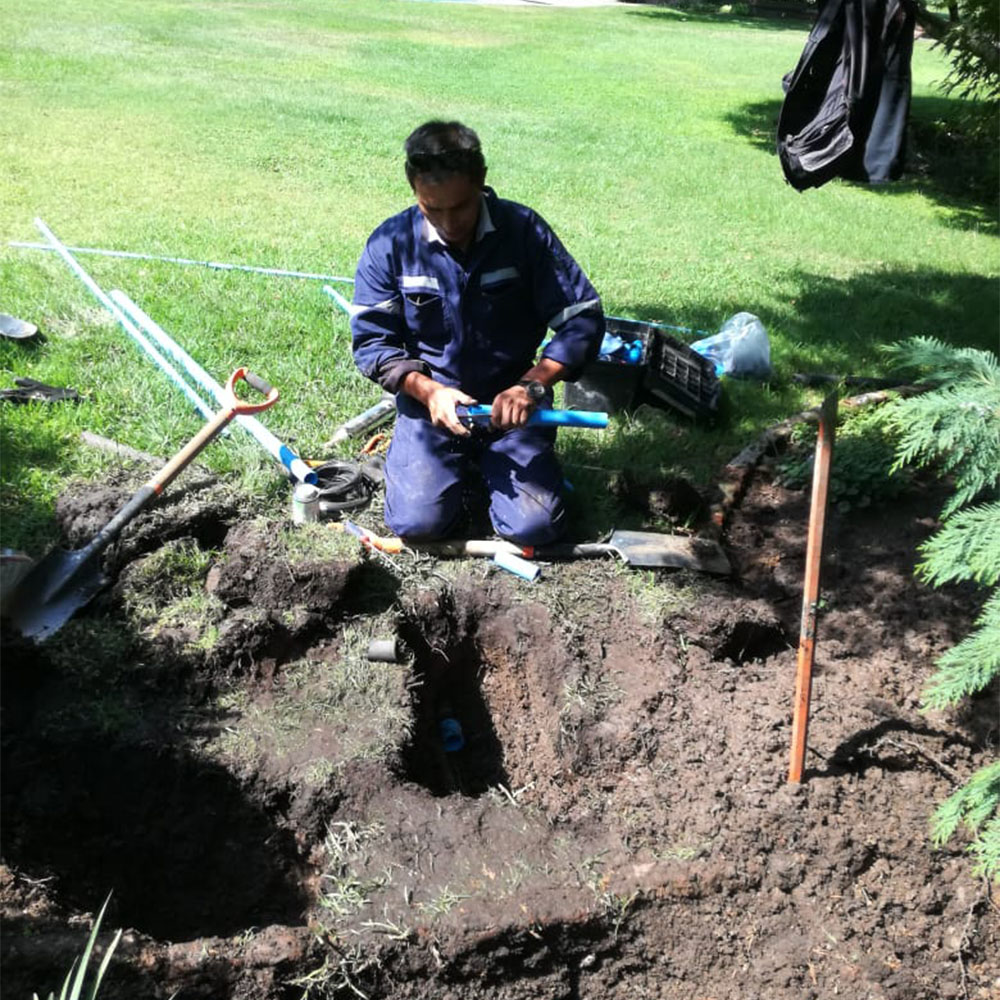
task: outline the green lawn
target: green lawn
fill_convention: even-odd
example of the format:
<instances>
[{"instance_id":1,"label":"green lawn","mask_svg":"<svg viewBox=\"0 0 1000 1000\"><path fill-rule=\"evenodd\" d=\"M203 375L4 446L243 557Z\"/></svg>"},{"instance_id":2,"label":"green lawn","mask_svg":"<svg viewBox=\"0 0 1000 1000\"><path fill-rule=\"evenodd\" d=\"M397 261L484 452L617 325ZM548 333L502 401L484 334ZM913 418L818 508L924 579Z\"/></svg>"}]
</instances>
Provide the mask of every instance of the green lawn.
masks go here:
<instances>
[{"instance_id":1,"label":"green lawn","mask_svg":"<svg viewBox=\"0 0 1000 1000\"><path fill-rule=\"evenodd\" d=\"M948 66L922 42L914 57L917 172L883 190L838 183L800 195L785 184L772 146L783 74L796 65L806 26L625 6L582 10L369 0L263 0L239 3L186 0L6 0L0 54L0 309L39 323L44 343L0 342L4 385L20 374L78 388L89 400L81 406L3 406L2 544L36 548L46 540L53 498L69 475L96 475L108 460L78 444L83 428L167 456L199 427L185 399L151 364L55 255L6 247L7 240L39 240L31 219L40 215L65 243L349 275L369 230L410 201L401 166L401 141L414 125L433 116L459 117L478 128L498 193L534 206L550 221L601 291L608 312L711 330L740 309L758 313L769 331L777 376L771 386L731 386L732 421L715 431L621 421L608 433L564 435L562 449L570 464L684 472L703 482L755 432L811 400L787 382L799 370L878 372L878 345L915 333L996 350L1000 312L996 205L975 198L976 183L938 141L956 108L933 88ZM379 397L352 369L347 321L320 291L320 283L84 256L79 260L105 289L123 288L222 381L236 364L251 364L279 386L284 397L264 423L309 458L335 425ZM242 469L249 489L279 491L260 450L237 431L207 451L205 461L219 470ZM584 495L600 486L600 472L575 475Z\"/></svg>"}]
</instances>

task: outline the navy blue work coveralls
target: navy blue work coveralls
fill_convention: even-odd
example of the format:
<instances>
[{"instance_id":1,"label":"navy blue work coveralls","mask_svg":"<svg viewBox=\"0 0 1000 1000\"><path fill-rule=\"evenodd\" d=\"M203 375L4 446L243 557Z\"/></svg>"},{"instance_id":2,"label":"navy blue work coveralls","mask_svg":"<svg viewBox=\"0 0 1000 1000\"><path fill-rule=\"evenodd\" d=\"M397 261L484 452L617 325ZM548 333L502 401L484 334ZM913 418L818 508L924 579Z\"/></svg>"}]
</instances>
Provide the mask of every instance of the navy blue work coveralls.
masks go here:
<instances>
[{"instance_id":1,"label":"navy blue work coveralls","mask_svg":"<svg viewBox=\"0 0 1000 1000\"><path fill-rule=\"evenodd\" d=\"M530 208L497 197L486 187L474 241L465 253L448 248L415 205L382 223L370 237L357 267L351 321L354 359L362 373L395 394L405 374L417 370L486 404L529 371L548 327L554 332L542 355L567 366L570 381L597 355L605 325L600 299L587 278L544 220ZM476 459L490 494L490 517L497 533L525 545L543 544L558 537L563 531L562 474L554 452L555 432L550 428L521 428L502 433L486 432L463 438L433 426L424 405L401 392L397 394L397 421L386 464L386 524L402 537L442 538L457 527L462 515L463 481L470 463Z\"/></svg>"}]
</instances>

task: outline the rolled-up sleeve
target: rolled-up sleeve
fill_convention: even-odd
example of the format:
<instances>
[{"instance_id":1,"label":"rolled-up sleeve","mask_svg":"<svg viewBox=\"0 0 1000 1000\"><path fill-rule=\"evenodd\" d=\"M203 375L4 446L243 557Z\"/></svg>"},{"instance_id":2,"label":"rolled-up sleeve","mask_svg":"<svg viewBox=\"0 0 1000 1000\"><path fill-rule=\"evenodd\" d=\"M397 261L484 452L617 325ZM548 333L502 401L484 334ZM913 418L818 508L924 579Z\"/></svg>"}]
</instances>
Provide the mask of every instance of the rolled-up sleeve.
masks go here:
<instances>
[{"instance_id":1,"label":"rolled-up sleeve","mask_svg":"<svg viewBox=\"0 0 1000 1000\"><path fill-rule=\"evenodd\" d=\"M429 372L428 365L409 354L406 342L401 293L392 263L391 241L377 231L369 240L361 257L356 271L353 303L351 309L352 350L355 362L361 373L395 395L401 381L410 371Z\"/></svg>"},{"instance_id":2,"label":"rolled-up sleeve","mask_svg":"<svg viewBox=\"0 0 1000 1000\"><path fill-rule=\"evenodd\" d=\"M545 323L554 333L541 355L566 366L565 380L572 381L578 378L585 366L597 357L605 329L605 320L600 297L582 270L545 221L533 213L533 233L536 247L535 276L535 297Z\"/></svg>"}]
</instances>

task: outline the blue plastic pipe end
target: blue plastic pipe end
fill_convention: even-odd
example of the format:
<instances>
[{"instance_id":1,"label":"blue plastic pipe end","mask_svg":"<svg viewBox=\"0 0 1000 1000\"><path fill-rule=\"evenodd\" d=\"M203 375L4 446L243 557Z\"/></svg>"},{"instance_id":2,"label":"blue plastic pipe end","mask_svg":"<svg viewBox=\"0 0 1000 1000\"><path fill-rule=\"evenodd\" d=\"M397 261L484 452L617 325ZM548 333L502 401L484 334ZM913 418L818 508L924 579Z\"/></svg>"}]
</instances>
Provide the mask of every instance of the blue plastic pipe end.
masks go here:
<instances>
[{"instance_id":1,"label":"blue plastic pipe end","mask_svg":"<svg viewBox=\"0 0 1000 1000\"><path fill-rule=\"evenodd\" d=\"M439 731L443 748L447 753L452 753L462 750L465 744L464 735L459 721L452 717L446 717L439 720Z\"/></svg>"}]
</instances>

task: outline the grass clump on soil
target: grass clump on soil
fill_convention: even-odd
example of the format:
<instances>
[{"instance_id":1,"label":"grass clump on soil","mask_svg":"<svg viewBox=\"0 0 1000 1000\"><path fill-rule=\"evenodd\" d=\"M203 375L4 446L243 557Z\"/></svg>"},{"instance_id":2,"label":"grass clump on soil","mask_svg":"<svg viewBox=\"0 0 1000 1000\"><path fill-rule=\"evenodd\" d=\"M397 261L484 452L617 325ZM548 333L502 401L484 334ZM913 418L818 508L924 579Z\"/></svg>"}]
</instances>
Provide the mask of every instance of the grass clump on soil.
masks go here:
<instances>
[{"instance_id":1,"label":"grass clump on soil","mask_svg":"<svg viewBox=\"0 0 1000 1000\"><path fill-rule=\"evenodd\" d=\"M261 697L239 686L219 695L216 708L227 721L219 734L206 748L211 755L238 763L242 768L254 769L265 756L311 787L319 787L349 764L366 760L391 760L409 736L410 719L406 674L396 665L369 662L365 655L369 643L392 626L391 615L347 624L336 638L334 645L283 665L270 692Z\"/></svg>"},{"instance_id":2,"label":"grass clump on soil","mask_svg":"<svg viewBox=\"0 0 1000 1000\"><path fill-rule=\"evenodd\" d=\"M392 882L392 871L389 867L375 875L360 876L357 869L366 861L366 849L369 843L378 840L385 831L381 823L359 824L336 822L329 827L323 845L325 857L319 901L320 905L337 917L351 916L371 903L370 894Z\"/></svg>"},{"instance_id":3,"label":"grass clump on soil","mask_svg":"<svg viewBox=\"0 0 1000 1000\"><path fill-rule=\"evenodd\" d=\"M283 555L289 562L354 559L358 557L359 544L357 538L341 530L338 522L315 522L302 524L284 524L276 526L276 536Z\"/></svg>"},{"instance_id":4,"label":"grass clump on soil","mask_svg":"<svg viewBox=\"0 0 1000 1000\"><path fill-rule=\"evenodd\" d=\"M129 566L125 576L123 589L125 610L144 635L154 638L169 629L181 633L186 647L208 651L218 640L218 627L224 613L224 604L205 589L205 579L217 553L203 549L192 539L180 539L168 543Z\"/></svg>"}]
</instances>

